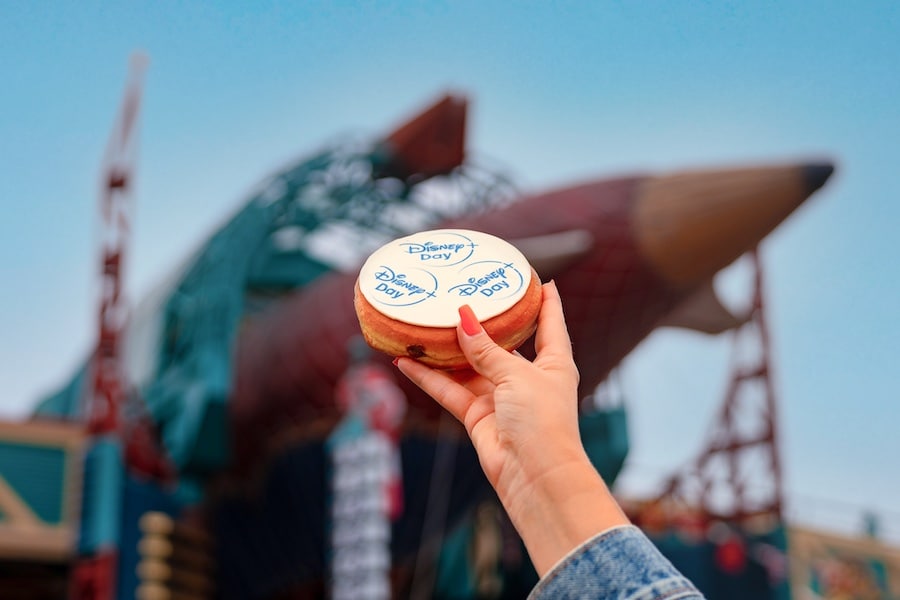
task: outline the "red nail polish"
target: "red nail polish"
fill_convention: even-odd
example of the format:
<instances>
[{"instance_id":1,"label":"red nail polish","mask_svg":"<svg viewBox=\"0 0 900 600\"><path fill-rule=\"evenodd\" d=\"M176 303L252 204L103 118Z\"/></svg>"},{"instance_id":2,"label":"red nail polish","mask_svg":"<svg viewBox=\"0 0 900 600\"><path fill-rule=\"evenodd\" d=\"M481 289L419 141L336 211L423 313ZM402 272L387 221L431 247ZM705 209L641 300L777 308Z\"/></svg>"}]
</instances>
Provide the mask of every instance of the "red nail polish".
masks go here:
<instances>
[{"instance_id":1,"label":"red nail polish","mask_svg":"<svg viewBox=\"0 0 900 600\"><path fill-rule=\"evenodd\" d=\"M469 336L475 335L481 332L482 328L477 318L469 305L461 305L458 310L460 317L463 330Z\"/></svg>"},{"instance_id":2,"label":"red nail polish","mask_svg":"<svg viewBox=\"0 0 900 600\"><path fill-rule=\"evenodd\" d=\"M392 362L392 363L395 367L398 366L399 361L399 357L395 357Z\"/></svg>"}]
</instances>

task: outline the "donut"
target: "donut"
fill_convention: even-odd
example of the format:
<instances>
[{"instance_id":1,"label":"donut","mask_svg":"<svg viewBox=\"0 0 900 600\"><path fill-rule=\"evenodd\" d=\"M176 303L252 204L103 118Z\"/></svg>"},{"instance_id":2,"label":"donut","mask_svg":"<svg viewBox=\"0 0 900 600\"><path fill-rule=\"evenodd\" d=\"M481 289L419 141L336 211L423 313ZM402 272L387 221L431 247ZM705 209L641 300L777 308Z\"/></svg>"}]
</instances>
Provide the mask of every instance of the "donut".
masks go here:
<instances>
[{"instance_id":1,"label":"donut","mask_svg":"<svg viewBox=\"0 0 900 600\"><path fill-rule=\"evenodd\" d=\"M499 238L482 232L460 229L440 229L421 232L391 241L372 253L361 268L354 289L354 304L363 337L371 347L394 357L410 357L430 366L443 369L461 369L469 366L458 343L456 327L459 322L458 308L465 303L470 306L485 330L498 345L510 351L516 349L534 333L542 301L542 292L540 278L523 255L514 246Z\"/></svg>"}]
</instances>

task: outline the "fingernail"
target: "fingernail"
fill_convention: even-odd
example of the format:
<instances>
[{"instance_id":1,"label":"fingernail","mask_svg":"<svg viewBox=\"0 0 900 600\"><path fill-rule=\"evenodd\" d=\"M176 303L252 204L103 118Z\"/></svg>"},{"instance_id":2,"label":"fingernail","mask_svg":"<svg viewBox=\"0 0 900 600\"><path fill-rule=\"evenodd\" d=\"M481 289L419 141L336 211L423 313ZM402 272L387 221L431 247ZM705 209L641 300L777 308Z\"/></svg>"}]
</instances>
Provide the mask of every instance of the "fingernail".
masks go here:
<instances>
[{"instance_id":1,"label":"fingernail","mask_svg":"<svg viewBox=\"0 0 900 600\"><path fill-rule=\"evenodd\" d=\"M399 361L399 357L395 357L392 362L392 363L395 367L398 366Z\"/></svg>"},{"instance_id":2,"label":"fingernail","mask_svg":"<svg viewBox=\"0 0 900 600\"><path fill-rule=\"evenodd\" d=\"M469 305L461 305L458 310L460 317L463 330L469 336L475 335L481 332L482 328L477 318Z\"/></svg>"}]
</instances>

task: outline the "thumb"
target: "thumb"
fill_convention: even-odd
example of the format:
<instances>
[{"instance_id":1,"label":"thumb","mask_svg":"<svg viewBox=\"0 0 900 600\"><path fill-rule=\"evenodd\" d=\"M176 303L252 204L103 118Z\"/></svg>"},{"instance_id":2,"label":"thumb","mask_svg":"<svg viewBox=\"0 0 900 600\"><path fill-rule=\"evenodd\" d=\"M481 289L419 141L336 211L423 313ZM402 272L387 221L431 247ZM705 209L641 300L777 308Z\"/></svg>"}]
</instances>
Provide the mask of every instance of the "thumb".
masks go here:
<instances>
[{"instance_id":1,"label":"thumb","mask_svg":"<svg viewBox=\"0 0 900 600\"><path fill-rule=\"evenodd\" d=\"M469 305L464 305L459 308L460 323L457 329L458 341L463 352L473 369L491 381L496 383L503 375L508 373L518 362L515 356L495 343L485 331Z\"/></svg>"}]
</instances>

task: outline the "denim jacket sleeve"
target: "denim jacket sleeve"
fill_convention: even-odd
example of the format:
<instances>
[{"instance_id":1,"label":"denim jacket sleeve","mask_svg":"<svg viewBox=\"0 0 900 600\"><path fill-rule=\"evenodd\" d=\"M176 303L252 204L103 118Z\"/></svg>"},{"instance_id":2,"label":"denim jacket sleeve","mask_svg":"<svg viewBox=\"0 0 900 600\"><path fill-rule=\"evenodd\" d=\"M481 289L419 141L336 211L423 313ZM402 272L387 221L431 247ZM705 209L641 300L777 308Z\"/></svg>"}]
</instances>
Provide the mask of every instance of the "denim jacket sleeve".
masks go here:
<instances>
[{"instance_id":1,"label":"denim jacket sleeve","mask_svg":"<svg viewBox=\"0 0 900 600\"><path fill-rule=\"evenodd\" d=\"M574 550L553 567L538 583L530 595L528 600L670 600L701 599L701 595L689 580L679 573L638 528L633 526L623 526L607 530L590 539Z\"/></svg>"}]
</instances>

